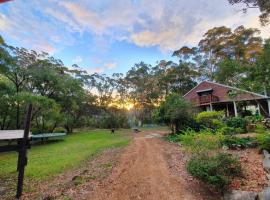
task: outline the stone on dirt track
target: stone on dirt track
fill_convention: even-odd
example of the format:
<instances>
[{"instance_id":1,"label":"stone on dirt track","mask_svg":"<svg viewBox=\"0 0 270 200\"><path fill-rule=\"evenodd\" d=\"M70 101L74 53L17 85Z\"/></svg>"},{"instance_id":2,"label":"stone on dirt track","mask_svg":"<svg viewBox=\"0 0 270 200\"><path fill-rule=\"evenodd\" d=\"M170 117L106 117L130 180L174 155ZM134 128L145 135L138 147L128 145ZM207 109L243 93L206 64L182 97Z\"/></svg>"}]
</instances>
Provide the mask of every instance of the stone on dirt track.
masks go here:
<instances>
[{"instance_id":1,"label":"stone on dirt track","mask_svg":"<svg viewBox=\"0 0 270 200\"><path fill-rule=\"evenodd\" d=\"M236 190L232 190L234 191L229 192L224 195L224 200L257 200L258 194L254 192L242 191Z\"/></svg>"},{"instance_id":2,"label":"stone on dirt track","mask_svg":"<svg viewBox=\"0 0 270 200\"><path fill-rule=\"evenodd\" d=\"M264 170L268 173L270 173L270 154L265 150L263 150L264 159L263 160L263 164Z\"/></svg>"},{"instance_id":3,"label":"stone on dirt track","mask_svg":"<svg viewBox=\"0 0 270 200\"><path fill-rule=\"evenodd\" d=\"M259 195L259 198L257 199L262 200L270 200L270 187L265 188Z\"/></svg>"}]
</instances>

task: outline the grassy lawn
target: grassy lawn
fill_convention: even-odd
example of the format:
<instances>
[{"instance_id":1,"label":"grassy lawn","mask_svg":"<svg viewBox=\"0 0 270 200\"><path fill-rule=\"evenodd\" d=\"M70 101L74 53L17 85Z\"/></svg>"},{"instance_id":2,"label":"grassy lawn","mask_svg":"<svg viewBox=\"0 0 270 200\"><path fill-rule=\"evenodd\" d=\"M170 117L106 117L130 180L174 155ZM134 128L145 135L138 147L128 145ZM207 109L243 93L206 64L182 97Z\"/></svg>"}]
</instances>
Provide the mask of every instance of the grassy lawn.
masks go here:
<instances>
[{"instance_id":1,"label":"grassy lawn","mask_svg":"<svg viewBox=\"0 0 270 200\"><path fill-rule=\"evenodd\" d=\"M75 167L77 167L92 156L103 150L107 148L117 147L121 147L127 145L129 141L129 139L126 135L124 130L120 131L113 135L107 130L95 130L91 131L86 131L67 136L65 138L63 141L53 142L41 145L35 145L29 150L28 157L28 165L26 168L26 177L32 179L38 180L42 180L46 179L63 172L68 169ZM17 157L17 153L8 153L0 154L0 179L6 179L17 175L16 171Z\"/></svg>"}]
</instances>

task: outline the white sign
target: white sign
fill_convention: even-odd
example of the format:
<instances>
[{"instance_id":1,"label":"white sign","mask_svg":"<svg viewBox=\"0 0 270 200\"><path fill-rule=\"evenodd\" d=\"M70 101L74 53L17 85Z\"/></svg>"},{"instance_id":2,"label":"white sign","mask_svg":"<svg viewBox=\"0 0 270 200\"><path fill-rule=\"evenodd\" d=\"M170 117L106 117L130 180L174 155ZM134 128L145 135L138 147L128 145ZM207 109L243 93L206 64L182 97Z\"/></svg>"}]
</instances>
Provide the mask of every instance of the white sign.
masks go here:
<instances>
[{"instance_id":1,"label":"white sign","mask_svg":"<svg viewBox=\"0 0 270 200\"><path fill-rule=\"evenodd\" d=\"M24 130L0 130L0 140L6 140L19 139L23 138L24 132Z\"/></svg>"}]
</instances>

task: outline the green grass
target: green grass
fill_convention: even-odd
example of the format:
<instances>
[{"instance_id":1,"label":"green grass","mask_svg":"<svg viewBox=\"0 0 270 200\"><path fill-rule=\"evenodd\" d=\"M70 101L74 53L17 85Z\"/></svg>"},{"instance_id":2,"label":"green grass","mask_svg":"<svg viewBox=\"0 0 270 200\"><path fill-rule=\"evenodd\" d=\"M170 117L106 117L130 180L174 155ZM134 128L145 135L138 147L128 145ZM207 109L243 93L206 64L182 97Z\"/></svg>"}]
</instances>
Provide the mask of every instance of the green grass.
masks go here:
<instances>
[{"instance_id":1,"label":"green grass","mask_svg":"<svg viewBox=\"0 0 270 200\"><path fill-rule=\"evenodd\" d=\"M40 145L36 145L32 147L29 151L28 156L28 164L26 168L26 177L32 179L38 180L42 180L46 179L63 172L68 169L75 167L77 167L85 161L90 159L90 157L107 148L122 147L128 144L129 139L126 135L124 130L120 131L116 134L112 135L108 130L92 130L66 136L64 140L62 141ZM3 179L15 176L16 174L17 153L8 153L0 154L0 179Z\"/></svg>"}]
</instances>

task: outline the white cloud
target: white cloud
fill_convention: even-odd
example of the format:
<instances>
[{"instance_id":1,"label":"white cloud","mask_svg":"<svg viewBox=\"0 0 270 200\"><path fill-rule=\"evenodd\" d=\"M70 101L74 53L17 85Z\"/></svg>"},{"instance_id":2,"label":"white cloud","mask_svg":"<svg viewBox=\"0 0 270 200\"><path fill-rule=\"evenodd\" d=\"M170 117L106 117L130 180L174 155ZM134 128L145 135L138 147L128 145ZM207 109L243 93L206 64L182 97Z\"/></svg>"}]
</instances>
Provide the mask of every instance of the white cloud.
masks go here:
<instances>
[{"instance_id":1,"label":"white cloud","mask_svg":"<svg viewBox=\"0 0 270 200\"><path fill-rule=\"evenodd\" d=\"M101 73L107 70L111 70L116 68L117 67L117 63L115 62L108 62L110 63L105 63L101 66L98 67L86 68L86 71L90 74L97 73Z\"/></svg>"},{"instance_id":2,"label":"white cloud","mask_svg":"<svg viewBox=\"0 0 270 200\"><path fill-rule=\"evenodd\" d=\"M90 68L86 69L87 73L90 74L97 73L101 73L105 71L105 68L101 67L93 67L95 68Z\"/></svg>"},{"instance_id":3,"label":"white cloud","mask_svg":"<svg viewBox=\"0 0 270 200\"><path fill-rule=\"evenodd\" d=\"M111 70L116 68L117 67L117 63L113 62L111 63L105 63L105 65L104 65L106 69L107 69Z\"/></svg>"},{"instance_id":4,"label":"white cloud","mask_svg":"<svg viewBox=\"0 0 270 200\"><path fill-rule=\"evenodd\" d=\"M184 45L195 45L206 31L215 26L222 26L235 27L242 24L248 26L260 28L263 36L268 37L270 32L270 26L262 28L259 23L258 18L259 12L255 9L249 10L247 14L243 14L240 7L233 6L229 5L227 0L155 0L130 0L106 1L94 0L90 1L84 0L70 1L72 0L60 1L55 0L41 1L28 0L27 2L15 1L9 4L5 12L0 15L0 30L4 35L31 47L53 51L65 46L73 45L77 40L77 36L86 33L91 33L93 41L91 52L108 51L111 44L115 41L122 41L124 40L142 47L148 47L155 46L165 52L174 50Z\"/></svg>"},{"instance_id":5,"label":"white cloud","mask_svg":"<svg viewBox=\"0 0 270 200\"><path fill-rule=\"evenodd\" d=\"M76 64L78 64L82 62L83 60L81 56L76 56L72 61Z\"/></svg>"}]
</instances>

